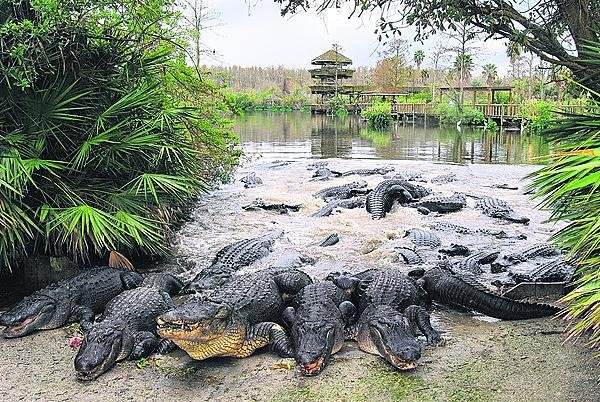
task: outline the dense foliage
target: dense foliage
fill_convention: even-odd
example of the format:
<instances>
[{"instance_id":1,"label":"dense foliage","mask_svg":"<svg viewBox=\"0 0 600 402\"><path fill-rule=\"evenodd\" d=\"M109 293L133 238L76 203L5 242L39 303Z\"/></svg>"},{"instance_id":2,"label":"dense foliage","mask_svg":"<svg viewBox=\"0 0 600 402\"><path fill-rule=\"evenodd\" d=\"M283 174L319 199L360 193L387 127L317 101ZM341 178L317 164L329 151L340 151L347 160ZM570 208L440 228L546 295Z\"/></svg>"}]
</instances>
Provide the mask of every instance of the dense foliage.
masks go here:
<instances>
[{"instance_id":1,"label":"dense foliage","mask_svg":"<svg viewBox=\"0 0 600 402\"><path fill-rule=\"evenodd\" d=\"M252 111L287 111L300 110L307 106L309 101L307 94L299 87L294 87L288 94L279 93L273 88L262 91L240 91L236 92L230 91L226 92L225 95L234 112L239 115Z\"/></svg>"},{"instance_id":2,"label":"dense foliage","mask_svg":"<svg viewBox=\"0 0 600 402\"><path fill-rule=\"evenodd\" d=\"M224 104L216 87L199 76L195 69L187 68L176 28L177 18L168 0L141 3L128 0L97 1L75 0L0 0L0 267L11 268L22 256L40 253L71 256L80 261L102 258L113 249L128 256L142 254L160 255L167 253L169 229L183 207L207 187L212 179L225 176L237 159L231 148L233 137L223 127Z\"/></svg>"},{"instance_id":3,"label":"dense foliage","mask_svg":"<svg viewBox=\"0 0 600 402\"><path fill-rule=\"evenodd\" d=\"M370 106L366 109L361 112L361 116L367 120L369 127L377 129L382 129L387 127L391 124L393 120L391 112L391 104L388 102L375 102Z\"/></svg>"}]
</instances>

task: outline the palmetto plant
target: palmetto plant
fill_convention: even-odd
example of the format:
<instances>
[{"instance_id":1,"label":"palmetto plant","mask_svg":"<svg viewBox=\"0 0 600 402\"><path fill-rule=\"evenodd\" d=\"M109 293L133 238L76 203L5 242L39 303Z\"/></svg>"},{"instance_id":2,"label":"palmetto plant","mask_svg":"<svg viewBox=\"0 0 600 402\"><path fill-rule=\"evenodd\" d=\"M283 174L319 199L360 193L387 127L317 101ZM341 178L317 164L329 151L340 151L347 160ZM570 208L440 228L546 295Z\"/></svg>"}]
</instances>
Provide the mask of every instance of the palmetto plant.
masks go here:
<instances>
[{"instance_id":1,"label":"palmetto plant","mask_svg":"<svg viewBox=\"0 0 600 402\"><path fill-rule=\"evenodd\" d=\"M53 3L15 1L0 18L0 28L3 34L0 40L0 267L11 267L24 255L43 253L71 256L80 261L103 257L113 249L128 255L139 254L163 255L168 249L167 234L178 210L206 188L205 173L211 157L217 154L227 155L229 142L209 110L216 110L217 100L206 100L207 109L195 108L172 95L173 79L181 80L172 43L162 38L159 29L168 29L165 11L166 3L152 3L153 10L123 1L118 13L114 14L114 3L69 2L71 19L57 21L53 15L61 13L52 9ZM3 51L22 44L26 47L21 54ZM21 34L29 29L35 38L28 42ZM111 26L104 29L100 16ZM146 27L143 34L135 24ZM208 98L205 93L197 93L197 97Z\"/></svg>"},{"instance_id":2,"label":"palmetto plant","mask_svg":"<svg viewBox=\"0 0 600 402\"><path fill-rule=\"evenodd\" d=\"M533 183L531 187L537 190L536 197L540 198L542 207L551 211L551 221L565 221L566 225L553 236L555 242L561 247L569 251L570 255L578 264L578 272L580 276L576 283L577 287L563 299L568 305L565 312L566 318L572 320L571 335L579 335L592 330L591 344L597 346L600 342L600 158L600 94L592 93L596 100L592 101L585 113L565 115L557 127L546 133L555 146L557 152L550 157L550 164L532 175ZM590 45L588 49L589 63L600 64L600 45Z\"/></svg>"}]
</instances>

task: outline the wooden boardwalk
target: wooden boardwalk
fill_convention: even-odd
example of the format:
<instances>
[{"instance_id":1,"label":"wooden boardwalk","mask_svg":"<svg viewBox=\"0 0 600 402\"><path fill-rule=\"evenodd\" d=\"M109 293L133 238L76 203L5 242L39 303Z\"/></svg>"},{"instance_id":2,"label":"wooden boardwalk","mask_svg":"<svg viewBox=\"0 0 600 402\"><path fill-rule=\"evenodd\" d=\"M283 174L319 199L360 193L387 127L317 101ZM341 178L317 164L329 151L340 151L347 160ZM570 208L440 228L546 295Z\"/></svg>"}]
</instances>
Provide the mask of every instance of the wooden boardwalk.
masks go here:
<instances>
[{"instance_id":1,"label":"wooden boardwalk","mask_svg":"<svg viewBox=\"0 0 600 402\"><path fill-rule=\"evenodd\" d=\"M518 124L527 116L523 114L523 106L518 104L489 104L476 104L464 105L476 109L482 112L486 119L491 119L497 121L500 125L511 124ZM436 111L436 104L430 103L396 103L392 105L392 114L396 119L403 120L425 119L429 117L436 118L440 117ZM357 103L346 107L350 114L359 114L364 109L368 108L371 104L369 103ZM556 109L570 113L576 112L581 110L581 106L575 105L559 105ZM315 114L324 114L330 112L325 105L311 105L311 112Z\"/></svg>"}]
</instances>

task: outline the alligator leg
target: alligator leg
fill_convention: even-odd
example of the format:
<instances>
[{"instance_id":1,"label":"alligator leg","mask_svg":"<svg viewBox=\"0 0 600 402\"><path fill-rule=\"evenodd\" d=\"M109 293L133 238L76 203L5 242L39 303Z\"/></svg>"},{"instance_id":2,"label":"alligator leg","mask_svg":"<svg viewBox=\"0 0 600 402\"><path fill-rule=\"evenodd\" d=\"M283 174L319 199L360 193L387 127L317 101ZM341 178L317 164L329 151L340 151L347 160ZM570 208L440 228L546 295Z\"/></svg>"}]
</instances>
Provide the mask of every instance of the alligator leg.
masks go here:
<instances>
[{"instance_id":1,"label":"alligator leg","mask_svg":"<svg viewBox=\"0 0 600 402\"><path fill-rule=\"evenodd\" d=\"M174 342L168 339L161 339L156 349L156 353L162 355L166 354L170 352L176 348L176 346Z\"/></svg>"},{"instance_id":2,"label":"alligator leg","mask_svg":"<svg viewBox=\"0 0 600 402\"><path fill-rule=\"evenodd\" d=\"M90 323L94 323L94 314L91 308L87 306L76 305L71 312L71 317L73 318L81 324L85 322Z\"/></svg>"},{"instance_id":3,"label":"alligator leg","mask_svg":"<svg viewBox=\"0 0 600 402\"><path fill-rule=\"evenodd\" d=\"M299 271L292 271L279 274L274 277L274 280L281 294L294 295L300 291L304 287L311 283L311 279L306 274Z\"/></svg>"},{"instance_id":4,"label":"alligator leg","mask_svg":"<svg viewBox=\"0 0 600 402\"><path fill-rule=\"evenodd\" d=\"M150 332L146 331L142 331L135 333L134 338L135 338L133 348L131 353L129 357L132 360L136 360L141 358L146 357L153 353L158 347L160 342L156 335Z\"/></svg>"},{"instance_id":5,"label":"alligator leg","mask_svg":"<svg viewBox=\"0 0 600 402\"><path fill-rule=\"evenodd\" d=\"M236 357L246 357L250 355L256 350L267 345L271 345L271 349L281 357L293 357L293 348L289 338L281 326L272 322L262 322L251 327L247 333L246 338L240 348L238 353L236 353Z\"/></svg>"},{"instance_id":6,"label":"alligator leg","mask_svg":"<svg viewBox=\"0 0 600 402\"><path fill-rule=\"evenodd\" d=\"M416 327L424 334L427 339L427 343L432 346L440 346L444 344L444 340L439 333L431 326L429 313L423 306L411 305L406 308L404 313L409 323L415 332Z\"/></svg>"}]
</instances>

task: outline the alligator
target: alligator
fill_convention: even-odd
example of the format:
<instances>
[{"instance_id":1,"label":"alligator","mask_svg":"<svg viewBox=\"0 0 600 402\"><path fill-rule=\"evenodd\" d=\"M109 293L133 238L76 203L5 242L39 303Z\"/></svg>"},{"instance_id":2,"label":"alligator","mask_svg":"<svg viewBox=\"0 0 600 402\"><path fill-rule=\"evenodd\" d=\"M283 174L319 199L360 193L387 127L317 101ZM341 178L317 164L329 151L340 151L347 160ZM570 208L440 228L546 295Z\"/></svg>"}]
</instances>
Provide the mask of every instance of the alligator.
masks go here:
<instances>
[{"instance_id":1,"label":"alligator","mask_svg":"<svg viewBox=\"0 0 600 402\"><path fill-rule=\"evenodd\" d=\"M101 312L109 301L125 290L137 287L144 281L138 273L105 267L97 267L50 285L26 297L7 312L0 316L0 325L7 327L3 334L5 338L13 338L27 335L37 330L54 329L73 321L92 321L95 314Z\"/></svg>"},{"instance_id":2,"label":"alligator","mask_svg":"<svg viewBox=\"0 0 600 402\"><path fill-rule=\"evenodd\" d=\"M300 371L303 375L312 376L319 374L328 363L331 356L336 353L342 348L344 340L344 329L354 317L356 310L355 306L350 302L350 295L331 282L321 282L308 285L301 290L294 299L291 306L286 308L283 314L283 318L290 330L290 335L294 349L294 356Z\"/></svg>"},{"instance_id":3,"label":"alligator","mask_svg":"<svg viewBox=\"0 0 600 402\"><path fill-rule=\"evenodd\" d=\"M128 358L135 360L146 357L155 352L163 354L171 350L174 346L171 341L159 339L156 334L156 317L165 312L176 307L170 295L178 294L183 286L182 282L172 274L162 273L146 278L144 284L140 287L122 292L108 303L101 318L95 323L84 322L81 327L84 335L83 342L76 356L74 364L78 379L84 381L95 379L112 367L118 361Z\"/></svg>"},{"instance_id":4,"label":"alligator","mask_svg":"<svg viewBox=\"0 0 600 402\"><path fill-rule=\"evenodd\" d=\"M337 233L333 233L326 238L320 243L319 242L319 246L324 247L331 246L336 244L339 242L339 238Z\"/></svg>"},{"instance_id":5,"label":"alligator","mask_svg":"<svg viewBox=\"0 0 600 402\"><path fill-rule=\"evenodd\" d=\"M363 181L356 181L339 186L331 187L323 189L313 194L314 198L321 198L326 201L329 201L333 199L345 199L353 197L359 194L365 194L367 191L367 183Z\"/></svg>"},{"instance_id":6,"label":"alligator","mask_svg":"<svg viewBox=\"0 0 600 402\"><path fill-rule=\"evenodd\" d=\"M450 183L451 182L456 181L456 174L452 172L451 173L437 176L431 179L431 183L442 184Z\"/></svg>"},{"instance_id":7,"label":"alligator","mask_svg":"<svg viewBox=\"0 0 600 402\"><path fill-rule=\"evenodd\" d=\"M576 269L561 257L560 258L554 259L540 265L528 272L518 271L509 271L509 275L516 283L525 282L570 282Z\"/></svg>"},{"instance_id":8,"label":"alligator","mask_svg":"<svg viewBox=\"0 0 600 402\"><path fill-rule=\"evenodd\" d=\"M284 295L294 295L311 282L310 277L298 270L282 269L269 269L235 277L227 282L205 299L193 298L175 309L167 312L158 317L158 334L163 338L171 340L195 360L202 360L217 356L247 357L259 348L270 345L274 351L283 357L293 357L293 347L283 328L278 324L284 309Z\"/></svg>"},{"instance_id":9,"label":"alligator","mask_svg":"<svg viewBox=\"0 0 600 402\"><path fill-rule=\"evenodd\" d=\"M306 166L307 170L317 170L323 168L327 166L329 162L327 161L316 161L311 163Z\"/></svg>"},{"instance_id":10,"label":"alligator","mask_svg":"<svg viewBox=\"0 0 600 402\"><path fill-rule=\"evenodd\" d=\"M467 256L471 253L468 247L454 243L451 243L450 247L449 247L445 249L439 249L438 251L439 253L444 254L451 256Z\"/></svg>"},{"instance_id":11,"label":"alligator","mask_svg":"<svg viewBox=\"0 0 600 402\"><path fill-rule=\"evenodd\" d=\"M505 272L508 267L523 262L539 257L555 256L561 253L556 248L549 244L543 243L537 243L516 252L502 255L493 262L491 266L492 272L495 273Z\"/></svg>"},{"instance_id":12,"label":"alligator","mask_svg":"<svg viewBox=\"0 0 600 402\"><path fill-rule=\"evenodd\" d=\"M347 338L356 340L360 348L365 352L383 357L393 366L400 370L413 369L421 355L421 347L416 338L417 327L425 336L429 345L440 345L445 342L440 335L431 325L428 313L422 304L427 303L426 297L413 279L397 271L391 270L369 270L351 277L333 274L327 278L354 295L353 299L358 308L358 321L347 329Z\"/></svg>"},{"instance_id":13,"label":"alligator","mask_svg":"<svg viewBox=\"0 0 600 402\"><path fill-rule=\"evenodd\" d=\"M480 209L484 214L488 216L505 220L516 223L521 223L525 224L529 223L530 219L526 217L519 215L510 207L506 201L495 198L485 196L481 198L477 197L475 208Z\"/></svg>"},{"instance_id":14,"label":"alligator","mask_svg":"<svg viewBox=\"0 0 600 402\"><path fill-rule=\"evenodd\" d=\"M326 167L321 167L323 168L316 169L314 173L313 174L311 181L315 181L319 180L322 181L331 179L333 177L338 177L342 176L342 172L333 171Z\"/></svg>"},{"instance_id":15,"label":"alligator","mask_svg":"<svg viewBox=\"0 0 600 402\"><path fill-rule=\"evenodd\" d=\"M423 260L421 256L414 250L410 248L402 246L394 247L398 251L399 257L401 257L403 262L409 265L422 264Z\"/></svg>"},{"instance_id":16,"label":"alligator","mask_svg":"<svg viewBox=\"0 0 600 402\"><path fill-rule=\"evenodd\" d=\"M441 244L441 241L437 235L430 231L426 231L418 228L414 228L406 231L405 233L405 237L409 237L410 241L418 247L438 248Z\"/></svg>"},{"instance_id":17,"label":"alligator","mask_svg":"<svg viewBox=\"0 0 600 402\"><path fill-rule=\"evenodd\" d=\"M298 212L301 208L301 204L290 205L283 203L276 204L266 203L262 198L256 198L253 202L247 205L241 207L246 211L254 211L260 209L268 211L274 211L280 214L289 214L290 211L294 212Z\"/></svg>"},{"instance_id":18,"label":"alligator","mask_svg":"<svg viewBox=\"0 0 600 402\"><path fill-rule=\"evenodd\" d=\"M453 231L460 234L480 236L478 235L488 235L493 236L500 239L510 238L521 239L519 240L527 239L526 235L521 234L510 236L505 231L501 230L492 230L483 228L477 229L473 229L469 228L456 224L448 222L442 221L436 221L429 226L434 230L445 231Z\"/></svg>"},{"instance_id":19,"label":"alligator","mask_svg":"<svg viewBox=\"0 0 600 402\"><path fill-rule=\"evenodd\" d=\"M389 178L392 179L408 181L426 182L427 180L423 177L421 172L416 171L412 171L406 170L407 171L402 171L397 173Z\"/></svg>"},{"instance_id":20,"label":"alligator","mask_svg":"<svg viewBox=\"0 0 600 402\"><path fill-rule=\"evenodd\" d=\"M465 195L461 193L455 193L451 196L447 196L435 195L426 197L418 201L417 203L410 205L416 208L420 212L426 215L432 212L445 213L459 211L467 205Z\"/></svg>"},{"instance_id":21,"label":"alligator","mask_svg":"<svg viewBox=\"0 0 600 402\"><path fill-rule=\"evenodd\" d=\"M323 217L331 215L334 211L341 208L346 209L360 208L364 207L366 198L365 196L359 196L351 198L331 201L324 206L312 215L314 217Z\"/></svg>"},{"instance_id":22,"label":"alligator","mask_svg":"<svg viewBox=\"0 0 600 402\"><path fill-rule=\"evenodd\" d=\"M559 308L555 306L546 304L532 303L510 299L493 293L477 280L473 275L463 271L458 275L440 267L436 267L426 272L419 282L432 299L442 303L458 306L474 310L489 316L506 320L514 320L536 318L553 315L559 312Z\"/></svg>"},{"instance_id":23,"label":"alligator","mask_svg":"<svg viewBox=\"0 0 600 402\"><path fill-rule=\"evenodd\" d=\"M366 201L366 209L371 215L372 219L381 219L385 217L387 213L391 210L393 203L397 200L401 203L406 203L418 200L430 194L431 190L408 182L404 180L392 179L387 179L378 184L374 190L368 194Z\"/></svg>"},{"instance_id":24,"label":"alligator","mask_svg":"<svg viewBox=\"0 0 600 402\"><path fill-rule=\"evenodd\" d=\"M290 164L294 162L294 161L275 160L268 165L271 168L277 168L290 165Z\"/></svg>"},{"instance_id":25,"label":"alligator","mask_svg":"<svg viewBox=\"0 0 600 402\"><path fill-rule=\"evenodd\" d=\"M255 175L257 174L253 172L241 178L240 181L244 183L244 187L247 188L251 188L259 186L263 184L263 182L261 178Z\"/></svg>"},{"instance_id":26,"label":"alligator","mask_svg":"<svg viewBox=\"0 0 600 402\"><path fill-rule=\"evenodd\" d=\"M505 184L494 184L490 186L486 186L486 187L502 189L514 190L518 190L520 188L516 186L512 186L508 184L504 183Z\"/></svg>"},{"instance_id":27,"label":"alligator","mask_svg":"<svg viewBox=\"0 0 600 402\"><path fill-rule=\"evenodd\" d=\"M499 255L499 251L491 250L493 251L483 251L472 254L461 260L458 266L458 270L469 272L475 274L479 274L484 273L480 266L483 264L489 264L493 262Z\"/></svg>"},{"instance_id":28,"label":"alligator","mask_svg":"<svg viewBox=\"0 0 600 402\"><path fill-rule=\"evenodd\" d=\"M342 176L359 175L359 176L380 175L384 175L389 173L395 170L395 168L391 167L378 167L380 168L368 169L356 169L348 171L342 173Z\"/></svg>"},{"instance_id":29,"label":"alligator","mask_svg":"<svg viewBox=\"0 0 600 402\"><path fill-rule=\"evenodd\" d=\"M210 266L201 270L194 278L189 285L189 289L197 291L204 291L218 287L231 277L235 271L242 267L247 266L260 259L266 256L272 251L272 247L275 240L283 235L283 231L276 230L259 237L238 241L222 248L217 253Z\"/></svg>"}]
</instances>

